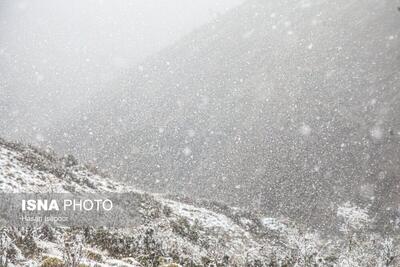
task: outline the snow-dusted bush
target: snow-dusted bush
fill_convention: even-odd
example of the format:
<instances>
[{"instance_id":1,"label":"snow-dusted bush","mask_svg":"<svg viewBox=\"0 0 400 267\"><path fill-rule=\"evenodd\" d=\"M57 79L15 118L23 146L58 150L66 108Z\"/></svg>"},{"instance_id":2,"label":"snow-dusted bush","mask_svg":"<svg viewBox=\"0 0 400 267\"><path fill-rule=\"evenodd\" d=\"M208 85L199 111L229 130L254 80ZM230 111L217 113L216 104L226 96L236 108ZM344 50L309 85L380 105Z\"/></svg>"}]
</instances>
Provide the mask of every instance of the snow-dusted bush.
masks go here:
<instances>
[{"instance_id":1,"label":"snow-dusted bush","mask_svg":"<svg viewBox=\"0 0 400 267\"><path fill-rule=\"evenodd\" d=\"M337 216L341 218L343 222L340 229L344 234L348 235L359 231L363 231L365 228L369 226L372 221L368 214L368 209L359 207L347 201L343 206L339 206L337 212Z\"/></svg>"},{"instance_id":2,"label":"snow-dusted bush","mask_svg":"<svg viewBox=\"0 0 400 267\"><path fill-rule=\"evenodd\" d=\"M64 241L63 258L64 262L67 266L74 267L78 267L81 261L82 257L83 243L83 239L82 235L78 234L74 234L73 233L69 234L64 235Z\"/></svg>"},{"instance_id":3,"label":"snow-dusted bush","mask_svg":"<svg viewBox=\"0 0 400 267\"><path fill-rule=\"evenodd\" d=\"M393 238L385 238L385 239L381 241L378 248L379 254L379 256L377 260L378 266L385 266L385 267L389 266L393 266L396 264L396 260L400 255L399 250L400 248L395 246Z\"/></svg>"},{"instance_id":4,"label":"snow-dusted bush","mask_svg":"<svg viewBox=\"0 0 400 267\"><path fill-rule=\"evenodd\" d=\"M8 252L11 246L12 242L11 238L9 237L4 229L3 228L0 232L0 266L6 266L8 265L10 261Z\"/></svg>"},{"instance_id":5,"label":"snow-dusted bush","mask_svg":"<svg viewBox=\"0 0 400 267\"><path fill-rule=\"evenodd\" d=\"M40 265L40 267L65 267L65 265L63 261L57 258L53 257L49 257L45 259L44 259Z\"/></svg>"},{"instance_id":6,"label":"snow-dusted bush","mask_svg":"<svg viewBox=\"0 0 400 267\"><path fill-rule=\"evenodd\" d=\"M38 248L36 240L38 239L38 228L32 227L23 227L21 228L12 232L15 245L18 246L18 247L21 252L25 257L29 257L34 256L40 253L40 249Z\"/></svg>"}]
</instances>

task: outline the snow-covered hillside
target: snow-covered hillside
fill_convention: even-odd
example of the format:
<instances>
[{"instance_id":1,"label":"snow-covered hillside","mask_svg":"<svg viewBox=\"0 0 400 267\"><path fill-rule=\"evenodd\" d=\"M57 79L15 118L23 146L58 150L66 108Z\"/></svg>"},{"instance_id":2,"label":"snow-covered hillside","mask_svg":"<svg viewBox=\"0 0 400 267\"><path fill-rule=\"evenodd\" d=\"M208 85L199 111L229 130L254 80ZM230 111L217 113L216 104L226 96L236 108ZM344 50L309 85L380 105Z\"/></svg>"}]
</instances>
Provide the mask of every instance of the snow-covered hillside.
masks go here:
<instances>
[{"instance_id":1,"label":"snow-covered hillside","mask_svg":"<svg viewBox=\"0 0 400 267\"><path fill-rule=\"evenodd\" d=\"M61 158L57 158L55 154L49 151L42 151L34 147L21 145L16 143L8 143L0 138L0 192L5 193L34 193L55 192L59 193L76 192L94 192L98 191L107 192L121 192L132 189L102 176L94 170L89 170L89 166L79 165L72 155Z\"/></svg>"},{"instance_id":2,"label":"snow-covered hillside","mask_svg":"<svg viewBox=\"0 0 400 267\"><path fill-rule=\"evenodd\" d=\"M253 214L237 208L232 208L223 204L204 200L192 200L177 196L169 197L141 192L105 177L102 173L92 167L81 165L71 156L58 157L51 151L44 151L31 146L7 142L0 139L0 193L37 192L131 192L138 212L131 216L137 216L140 222L136 227L113 229L101 227L53 227L45 224L35 228L28 227L18 228L7 225L0 229L0 258L2 263L7 262L11 266L73 266L77 262L82 266L261 266L339 266L377 266L395 254L396 235L388 240L364 230L369 226L361 224L368 218L365 210L346 206L345 222L346 232L341 241L338 237L333 240L322 239L316 232L308 232L288 221L265 217L260 214ZM346 238L357 240L357 244L347 243ZM364 221L357 221L360 213ZM357 222L357 228L353 227L352 221ZM387 255L380 252L386 248ZM396 262L393 257L391 264Z\"/></svg>"},{"instance_id":3,"label":"snow-covered hillside","mask_svg":"<svg viewBox=\"0 0 400 267\"><path fill-rule=\"evenodd\" d=\"M188 260L200 263L203 258L210 257L210 249L213 245L212 253L221 257L225 255L243 255L248 248L257 245L250 234L225 215L212 212L205 209L165 199L159 196L152 196L135 190L131 187L123 185L92 171L86 166L81 165L71 156L60 158L48 151L42 151L33 147L0 140L0 193L18 193L22 192L33 193L56 192L63 193L72 192L136 192L138 201L137 205L142 207L141 213L136 215L141 218L147 223L135 229L127 229L128 233L133 236L138 235L134 242L140 241L141 235L156 235L157 239L167 241L171 247L162 248L171 252L176 248L179 252L178 257L184 257ZM44 250L60 255L60 247L53 243L39 241L38 246ZM103 246L110 246L106 242ZM139 247L145 245L139 243Z\"/></svg>"}]
</instances>

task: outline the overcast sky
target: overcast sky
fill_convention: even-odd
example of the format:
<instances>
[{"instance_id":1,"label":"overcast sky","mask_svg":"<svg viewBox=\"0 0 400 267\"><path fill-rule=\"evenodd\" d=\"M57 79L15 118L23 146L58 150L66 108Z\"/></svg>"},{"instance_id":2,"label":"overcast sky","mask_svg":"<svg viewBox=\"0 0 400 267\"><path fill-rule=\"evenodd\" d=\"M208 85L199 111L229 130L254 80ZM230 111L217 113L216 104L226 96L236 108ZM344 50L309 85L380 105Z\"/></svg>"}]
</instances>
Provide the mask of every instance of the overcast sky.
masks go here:
<instances>
[{"instance_id":1,"label":"overcast sky","mask_svg":"<svg viewBox=\"0 0 400 267\"><path fill-rule=\"evenodd\" d=\"M109 81L115 79L127 68L132 67L147 56L174 42L185 34L213 19L214 17L239 4L242 0L112 0L107 1L97 0L34 0L30 1L0 0L0 79L0 97L8 99L9 106L7 112L12 111L14 118L8 121L9 131L18 129L17 124L27 126L26 121L38 126L43 123L43 110L50 111L45 114L54 117L81 103L78 99L82 99ZM39 113L42 118L38 118Z\"/></svg>"}]
</instances>

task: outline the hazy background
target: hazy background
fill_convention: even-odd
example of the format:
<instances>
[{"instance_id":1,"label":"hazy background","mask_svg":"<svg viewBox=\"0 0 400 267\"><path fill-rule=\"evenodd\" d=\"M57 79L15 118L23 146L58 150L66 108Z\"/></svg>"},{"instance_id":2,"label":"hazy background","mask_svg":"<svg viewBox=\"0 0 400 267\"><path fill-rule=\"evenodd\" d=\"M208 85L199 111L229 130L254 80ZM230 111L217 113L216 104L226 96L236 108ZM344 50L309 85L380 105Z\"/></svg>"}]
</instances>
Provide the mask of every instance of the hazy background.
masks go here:
<instances>
[{"instance_id":1,"label":"hazy background","mask_svg":"<svg viewBox=\"0 0 400 267\"><path fill-rule=\"evenodd\" d=\"M27 1L0 0L0 135L10 138L26 139L30 142L46 137L41 136L53 122L66 117L77 107L86 103L88 96L92 95L110 81L124 75L128 68L132 67L147 56L167 46L194 29L218 16L243 1L240 0L154 0L130 1L120 0L110 1L92 0L82 1L78 0L64 1L59 0Z\"/></svg>"},{"instance_id":2,"label":"hazy background","mask_svg":"<svg viewBox=\"0 0 400 267\"><path fill-rule=\"evenodd\" d=\"M57 152L75 155L80 160L98 166L118 179L145 191L185 195L195 198L208 198L269 213L274 217L281 215L329 229L336 215L337 206L350 201L377 214L379 228L400 226L400 14L396 0L248 0L239 6L240 1L178 1L64 1L1 2L0 51L0 136L44 146L51 145Z\"/></svg>"}]
</instances>

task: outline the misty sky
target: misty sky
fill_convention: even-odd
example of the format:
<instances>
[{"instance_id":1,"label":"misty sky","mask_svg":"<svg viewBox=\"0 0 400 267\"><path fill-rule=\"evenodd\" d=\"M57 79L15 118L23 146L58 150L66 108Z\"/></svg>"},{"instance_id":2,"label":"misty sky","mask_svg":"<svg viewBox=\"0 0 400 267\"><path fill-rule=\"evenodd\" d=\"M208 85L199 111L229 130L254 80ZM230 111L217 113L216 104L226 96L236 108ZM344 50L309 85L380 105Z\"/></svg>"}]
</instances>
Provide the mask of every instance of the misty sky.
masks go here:
<instances>
[{"instance_id":1,"label":"misty sky","mask_svg":"<svg viewBox=\"0 0 400 267\"><path fill-rule=\"evenodd\" d=\"M0 118L8 129L3 128L0 134L19 137L24 136L23 130L30 132L30 128L42 128L53 119L58 119L76 107L85 103L87 97L110 81L117 79L141 60L165 47L191 31L242 2L242 0L172 0L143 0L139 1L117 0L110 1L94 0L83 1L79 0L60 0L28 1L0 0L0 96L8 106L4 108L8 114L3 114Z\"/></svg>"}]
</instances>

